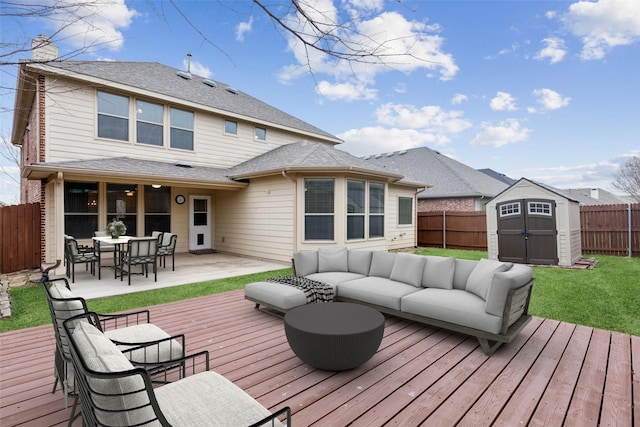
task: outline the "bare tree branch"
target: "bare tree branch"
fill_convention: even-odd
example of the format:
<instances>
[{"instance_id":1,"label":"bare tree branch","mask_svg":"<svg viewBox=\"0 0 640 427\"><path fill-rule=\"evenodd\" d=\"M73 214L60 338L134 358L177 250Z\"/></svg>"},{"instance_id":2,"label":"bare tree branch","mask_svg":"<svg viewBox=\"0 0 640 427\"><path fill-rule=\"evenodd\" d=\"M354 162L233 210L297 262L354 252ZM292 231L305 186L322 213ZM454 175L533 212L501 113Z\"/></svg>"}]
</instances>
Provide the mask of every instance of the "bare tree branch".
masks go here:
<instances>
[{"instance_id":1,"label":"bare tree branch","mask_svg":"<svg viewBox=\"0 0 640 427\"><path fill-rule=\"evenodd\" d=\"M640 203L640 157L636 156L632 157L624 164L616 175L612 184L616 188L624 192L634 199L635 201Z\"/></svg>"}]
</instances>

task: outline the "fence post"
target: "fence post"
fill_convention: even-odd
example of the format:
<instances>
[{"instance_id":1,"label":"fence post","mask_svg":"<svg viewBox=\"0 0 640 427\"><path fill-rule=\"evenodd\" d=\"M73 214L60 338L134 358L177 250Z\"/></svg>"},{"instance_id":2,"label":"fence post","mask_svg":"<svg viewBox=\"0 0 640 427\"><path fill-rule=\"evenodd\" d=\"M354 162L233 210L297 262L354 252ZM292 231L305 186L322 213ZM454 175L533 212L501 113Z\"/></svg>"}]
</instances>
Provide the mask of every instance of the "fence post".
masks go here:
<instances>
[{"instance_id":1,"label":"fence post","mask_svg":"<svg viewBox=\"0 0 640 427\"><path fill-rule=\"evenodd\" d=\"M632 220L631 203L628 203L627 209L628 213L628 257L632 257Z\"/></svg>"},{"instance_id":2,"label":"fence post","mask_svg":"<svg viewBox=\"0 0 640 427\"><path fill-rule=\"evenodd\" d=\"M446 210L443 210L443 248L446 249Z\"/></svg>"}]
</instances>

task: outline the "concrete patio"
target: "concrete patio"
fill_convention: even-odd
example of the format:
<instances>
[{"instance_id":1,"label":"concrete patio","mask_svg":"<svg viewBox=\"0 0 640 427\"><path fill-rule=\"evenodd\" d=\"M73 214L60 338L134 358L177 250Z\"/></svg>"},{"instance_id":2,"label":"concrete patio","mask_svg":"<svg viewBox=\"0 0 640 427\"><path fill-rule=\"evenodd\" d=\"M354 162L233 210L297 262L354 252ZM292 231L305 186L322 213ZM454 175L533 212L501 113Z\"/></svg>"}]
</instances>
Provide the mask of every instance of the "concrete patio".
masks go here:
<instances>
[{"instance_id":1,"label":"concrete patio","mask_svg":"<svg viewBox=\"0 0 640 427\"><path fill-rule=\"evenodd\" d=\"M272 261L240 256L217 252L205 254L180 253L175 255L175 272L171 268L171 259L167 257L166 268L158 266L157 283L153 278L153 272L149 270L149 278L138 274L131 276L131 286L128 286L126 275L122 280L114 278L113 262L109 255L103 257L103 263L108 265L101 267L101 279L98 281L98 275L92 276L83 264L76 265L75 278L75 284L69 281L75 295L88 299L124 294L224 278L288 268L291 265ZM57 270L57 274L52 274L51 278L64 276L64 267ZM132 267L132 271L140 272L141 267Z\"/></svg>"}]
</instances>

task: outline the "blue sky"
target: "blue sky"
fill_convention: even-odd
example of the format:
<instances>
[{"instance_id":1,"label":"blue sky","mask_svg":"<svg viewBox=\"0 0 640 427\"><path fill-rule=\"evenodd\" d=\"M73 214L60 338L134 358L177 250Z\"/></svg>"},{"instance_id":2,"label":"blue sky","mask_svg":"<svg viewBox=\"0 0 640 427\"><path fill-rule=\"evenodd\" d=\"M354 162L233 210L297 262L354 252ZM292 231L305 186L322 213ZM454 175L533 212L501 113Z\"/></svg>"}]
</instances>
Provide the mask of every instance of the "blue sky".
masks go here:
<instances>
[{"instance_id":1,"label":"blue sky","mask_svg":"<svg viewBox=\"0 0 640 427\"><path fill-rule=\"evenodd\" d=\"M53 39L63 54L90 46L74 59L137 61L155 61L184 70L187 51L192 53L192 72L224 82L340 137L346 142L339 148L358 156L427 146L475 168L491 168L514 178L525 177L561 188L600 187L618 193L611 185L616 170L632 155L640 156L640 0L603 0L588 2L544 1L454 1L318 0L312 10L325 12L319 16L350 24L359 35L388 42L384 51L393 54L411 49L414 58L394 57L385 64L340 64L316 51L307 56L290 36L276 29L265 13L250 1L195 2L175 0L186 20L169 1L116 1L81 22L90 26L72 25ZM60 19L15 19L2 16L1 39L28 44L33 37L58 31ZM2 103L0 130L5 138L10 137L14 93L6 87L15 86L16 66L4 66L0 68ZM16 187L5 176L0 176L0 200L15 203ZM264 3L282 5L274 10L282 14L291 3L284 0Z\"/></svg>"}]
</instances>

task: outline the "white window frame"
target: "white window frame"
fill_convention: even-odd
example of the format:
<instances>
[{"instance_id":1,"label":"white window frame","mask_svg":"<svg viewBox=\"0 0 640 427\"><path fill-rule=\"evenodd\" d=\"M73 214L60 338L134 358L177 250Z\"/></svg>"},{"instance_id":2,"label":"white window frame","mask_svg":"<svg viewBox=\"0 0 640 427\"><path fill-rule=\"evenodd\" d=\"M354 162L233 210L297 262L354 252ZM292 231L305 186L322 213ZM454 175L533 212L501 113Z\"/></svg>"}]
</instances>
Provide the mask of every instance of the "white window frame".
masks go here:
<instances>
[{"instance_id":1,"label":"white window frame","mask_svg":"<svg viewBox=\"0 0 640 427\"><path fill-rule=\"evenodd\" d=\"M538 201L527 201L528 207L528 214L537 215L548 216L552 216L553 211L552 208L552 203L548 202Z\"/></svg>"},{"instance_id":2,"label":"white window frame","mask_svg":"<svg viewBox=\"0 0 640 427\"><path fill-rule=\"evenodd\" d=\"M238 121L236 121L229 119L224 119L223 127L223 131L225 135L238 136L239 129L239 125ZM231 123L235 124L235 133L229 132L227 132L227 123Z\"/></svg>"},{"instance_id":3,"label":"white window frame","mask_svg":"<svg viewBox=\"0 0 640 427\"><path fill-rule=\"evenodd\" d=\"M516 215L520 215L521 213L521 202L511 202L513 203L508 203L501 205L500 206L500 217L504 217Z\"/></svg>"}]
</instances>

